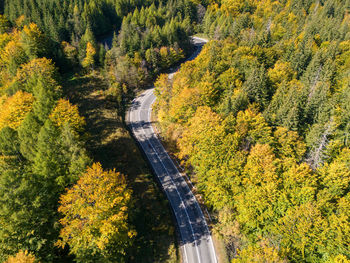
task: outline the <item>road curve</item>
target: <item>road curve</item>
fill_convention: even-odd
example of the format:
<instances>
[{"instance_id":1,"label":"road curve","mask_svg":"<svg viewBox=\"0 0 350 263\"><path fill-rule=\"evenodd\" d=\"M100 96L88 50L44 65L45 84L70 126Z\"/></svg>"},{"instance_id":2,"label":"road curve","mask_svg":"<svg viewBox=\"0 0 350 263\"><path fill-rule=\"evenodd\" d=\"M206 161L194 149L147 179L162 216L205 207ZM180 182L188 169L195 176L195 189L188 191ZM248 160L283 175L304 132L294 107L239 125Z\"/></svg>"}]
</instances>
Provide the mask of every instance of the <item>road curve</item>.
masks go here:
<instances>
[{"instance_id":1,"label":"road curve","mask_svg":"<svg viewBox=\"0 0 350 263\"><path fill-rule=\"evenodd\" d=\"M131 106L127 114L127 122L135 138L139 144L157 176L174 212L181 238L181 248L183 256L183 261L187 263L216 263L217 260L210 232L201 209L195 197L184 179L165 150L154 131L151 122L151 117L152 105L156 99L153 93L153 88L145 91L133 101ZM193 38L195 44L198 48L188 60L194 59L199 53L203 45L206 41L199 38ZM175 73L171 73L169 77Z\"/></svg>"}]
</instances>

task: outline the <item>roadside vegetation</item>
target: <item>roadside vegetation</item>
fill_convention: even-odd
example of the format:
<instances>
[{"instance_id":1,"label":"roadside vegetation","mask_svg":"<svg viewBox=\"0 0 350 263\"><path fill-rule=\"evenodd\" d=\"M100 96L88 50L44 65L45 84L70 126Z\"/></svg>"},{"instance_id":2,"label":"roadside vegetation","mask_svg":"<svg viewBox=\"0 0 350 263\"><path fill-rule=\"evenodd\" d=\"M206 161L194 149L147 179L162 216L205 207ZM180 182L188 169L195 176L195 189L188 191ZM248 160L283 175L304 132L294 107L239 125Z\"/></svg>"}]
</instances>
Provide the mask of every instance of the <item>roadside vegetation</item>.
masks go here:
<instances>
[{"instance_id":1,"label":"roadside vegetation","mask_svg":"<svg viewBox=\"0 0 350 263\"><path fill-rule=\"evenodd\" d=\"M171 81L162 74L155 85L158 99L156 107L157 115L163 136L177 149L177 154L207 204L215 214L215 230L223 239L231 262L346 262L350 259L349 240L350 234L349 209L350 155L348 135L349 131L349 116L348 103L350 66L349 61L350 34L349 1L255 1L224 0L213 2L208 8L202 24L202 31L212 39L194 61L185 63Z\"/></svg>"},{"instance_id":2,"label":"roadside vegetation","mask_svg":"<svg viewBox=\"0 0 350 263\"><path fill-rule=\"evenodd\" d=\"M86 148L94 157L94 161L100 163L106 169L115 169L126 176L127 184L131 190L132 207L129 211L130 215L130 223L137 233L134 237L133 245L126 252L127 262L179 262L179 252L177 247L175 230L168 202L156 183L137 146L124 125L122 116L118 114L119 110L117 99L110 91L108 87L108 82L103 75L95 72L88 75L67 76L66 91L72 102L78 106L86 121Z\"/></svg>"},{"instance_id":3,"label":"roadside vegetation","mask_svg":"<svg viewBox=\"0 0 350 263\"><path fill-rule=\"evenodd\" d=\"M179 62L191 49L189 37L196 22L196 4L190 1L146 1L125 3L121 1L50 1L20 1L4 1L1 5L0 24L0 233L0 262L19 260L53 262L179 262L179 253L170 209L165 197L157 185L148 167L129 134L123 121L128 100L139 90L147 86L158 73ZM99 44L96 37L117 28L111 49Z\"/></svg>"},{"instance_id":4,"label":"roadside vegetation","mask_svg":"<svg viewBox=\"0 0 350 263\"><path fill-rule=\"evenodd\" d=\"M350 0L210 0L149 0L145 1L103 0L0 0L0 262L179 262L179 253L169 205L124 124L124 118L128 103L139 91L148 86L159 76L156 85L157 101L155 109L161 132L185 168L213 215L213 231L222 238L230 262L350 262L350 150L349 146L350 42ZM160 74L182 62L192 49L189 36L197 33L207 35L211 40L195 60L184 64L172 80ZM109 32L115 32L110 49L96 39Z\"/></svg>"}]
</instances>

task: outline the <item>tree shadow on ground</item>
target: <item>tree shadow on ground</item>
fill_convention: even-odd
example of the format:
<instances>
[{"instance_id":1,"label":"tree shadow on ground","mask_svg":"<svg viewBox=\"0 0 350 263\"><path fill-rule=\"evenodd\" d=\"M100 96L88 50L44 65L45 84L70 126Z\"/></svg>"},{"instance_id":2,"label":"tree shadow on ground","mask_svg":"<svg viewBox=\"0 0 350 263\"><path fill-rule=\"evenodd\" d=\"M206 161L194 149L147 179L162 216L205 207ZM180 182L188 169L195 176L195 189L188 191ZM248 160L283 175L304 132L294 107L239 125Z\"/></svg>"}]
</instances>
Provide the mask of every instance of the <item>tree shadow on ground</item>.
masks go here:
<instances>
[{"instance_id":1,"label":"tree shadow on ground","mask_svg":"<svg viewBox=\"0 0 350 263\"><path fill-rule=\"evenodd\" d=\"M129 184L133 191L133 199L134 203L130 219L131 223L135 226L137 233L134 245L128 250L127 262L178 262L179 254L176 242L174 227L168 202L165 196L158 187L152 175L137 146L124 125L121 118L118 114L117 103L106 99L103 92L107 89L107 85L103 77L97 74L86 76L71 76L64 86L64 91L66 95L72 103L78 105L81 115L85 117L86 121L86 147L90 155L94 162L100 162L105 169L114 169L127 175Z\"/></svg>"}]
</instances>

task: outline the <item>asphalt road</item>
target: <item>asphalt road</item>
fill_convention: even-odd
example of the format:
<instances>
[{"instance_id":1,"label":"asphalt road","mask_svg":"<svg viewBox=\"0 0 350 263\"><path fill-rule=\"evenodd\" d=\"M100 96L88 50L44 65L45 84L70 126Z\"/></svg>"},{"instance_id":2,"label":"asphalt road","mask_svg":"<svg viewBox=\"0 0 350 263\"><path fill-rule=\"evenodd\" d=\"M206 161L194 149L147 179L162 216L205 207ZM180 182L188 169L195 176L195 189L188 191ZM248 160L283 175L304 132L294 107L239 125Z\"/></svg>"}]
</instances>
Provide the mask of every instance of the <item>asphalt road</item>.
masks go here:
<instances>
[{"instance_id":1,"label":"asphalt road","mask_svg":"<svg viewBox=\"0 0 350 263\"><path fill-rule=\"evenodd\" d=\"M127 117L128 124L134 135L134 137L140 145L160 182L163 189L167 196L175 215L177 222L181 238L181 248L183 256L183 261L187 263L216 263L217 261L212 239L205 218L197 201L186 182L158 139L151 124L151 117L152 105L156 99L153 93L153 88L147 90L134 100L128 112ZM199 38L194 38L194 42L197 46L196 52L187 60L195 58L199 54L201 47L206 41ZM170 79L174 73L169 74Z\"/></svg>"}]
</instances>

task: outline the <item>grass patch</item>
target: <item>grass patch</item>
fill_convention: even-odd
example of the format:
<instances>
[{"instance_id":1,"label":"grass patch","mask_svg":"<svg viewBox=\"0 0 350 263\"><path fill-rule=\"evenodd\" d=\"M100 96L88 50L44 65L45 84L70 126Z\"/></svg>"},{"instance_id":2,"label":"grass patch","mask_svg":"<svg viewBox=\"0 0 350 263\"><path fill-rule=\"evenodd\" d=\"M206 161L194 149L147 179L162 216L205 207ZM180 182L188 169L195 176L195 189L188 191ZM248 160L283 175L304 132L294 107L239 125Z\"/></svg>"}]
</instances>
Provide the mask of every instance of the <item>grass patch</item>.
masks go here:
<instances>
[{"instance_id":1,"label":"grass patch","mask_svg":"<svg viewBox=\"0 0 350 263\"><path fill-rule=\"evenodd\" d=\"M210 37L206 34L202 33L198 33L193 36L205 39L210 40Z\"/></svg>"},{"instance_id":2,"label":"grass patch","mask_svg":"<svg viewBox=\"0 0 350 263\"><path fill-rule=\"evenodd\" d=\"M134 206L130 217L131 223L136 227L137 235L134 245L128 252L128 262L166 262L171 263L179 262L179 250L177 246L174 226L168 201L155 182L154 178L134 141L124 125L121 116L118 115L117 103L110 100L104 94L108 86L103 76L95 72L94 74L86 75L75 75L66 76L66 82L64 85L64 91L66 95L72 103L78 105L80 113L86 120L86 130L87 134L86 147L90 154L94 162L100 162L104 169L114 169L127 175L129 184L133 191Z\"/></svg>"}]
</instances>

